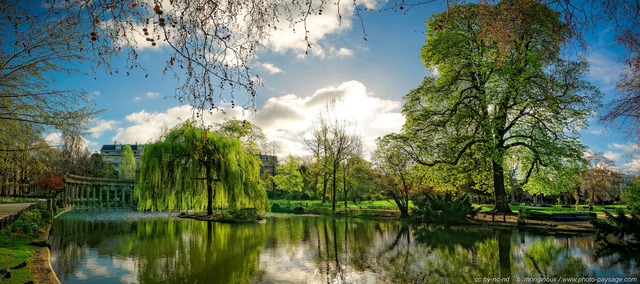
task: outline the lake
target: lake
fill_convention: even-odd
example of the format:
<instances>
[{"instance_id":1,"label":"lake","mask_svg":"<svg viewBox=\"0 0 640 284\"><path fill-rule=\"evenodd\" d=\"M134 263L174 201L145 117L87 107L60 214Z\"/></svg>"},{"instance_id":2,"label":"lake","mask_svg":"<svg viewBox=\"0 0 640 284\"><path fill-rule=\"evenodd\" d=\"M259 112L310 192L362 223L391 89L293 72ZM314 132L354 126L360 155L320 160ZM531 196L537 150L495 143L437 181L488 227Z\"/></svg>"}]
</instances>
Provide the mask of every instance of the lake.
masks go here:
<instances>
[{"instance_id":1,"label":"lake","mask_svg":"<svg viewBox=\"0 0 640 284\"><path fill-rule=\"evenodd\" d=\"M275 214L262 224L227 224L175 218L176 213L149 213L114 211L67 212L54 220L50 237L52 245L51 260L54 271L63 283L348 283L473 283L479 281L505 282L555 280L561 283L567 278L578 277L583 280L614 279L636 283L640 271L637 263L640 258L637 254L608 250L599 247L590 235L552 235L525 231L475 227L459 227L416 225L395 221Z\"/></svg>"}]
</instances>

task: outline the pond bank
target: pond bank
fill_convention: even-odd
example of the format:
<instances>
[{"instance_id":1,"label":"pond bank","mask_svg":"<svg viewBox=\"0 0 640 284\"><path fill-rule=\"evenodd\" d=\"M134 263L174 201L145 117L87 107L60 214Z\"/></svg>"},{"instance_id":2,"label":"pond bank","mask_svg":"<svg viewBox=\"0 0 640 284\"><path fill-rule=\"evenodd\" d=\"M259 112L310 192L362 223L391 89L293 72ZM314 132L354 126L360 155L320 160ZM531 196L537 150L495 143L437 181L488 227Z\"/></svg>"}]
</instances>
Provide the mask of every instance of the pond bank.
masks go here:
<instances>
[{"instance_id":1,"label":"pond bank","mask_svg":"<svg viewBox=\"0 0 640 284\"><path fill-rule=\"evenodd\" d=\"M44 283L59 284L61 283L57 277L53 269L51 264L50 249L47 245L39 248L32 251L31 252L34 256L28 259L31 265L29 271L35 279L35 283ZM34 239L34 242L41 242L48 243L49 232L51 228L50 224L47 229L36 239Z\"/></svg>"}]
</instances>

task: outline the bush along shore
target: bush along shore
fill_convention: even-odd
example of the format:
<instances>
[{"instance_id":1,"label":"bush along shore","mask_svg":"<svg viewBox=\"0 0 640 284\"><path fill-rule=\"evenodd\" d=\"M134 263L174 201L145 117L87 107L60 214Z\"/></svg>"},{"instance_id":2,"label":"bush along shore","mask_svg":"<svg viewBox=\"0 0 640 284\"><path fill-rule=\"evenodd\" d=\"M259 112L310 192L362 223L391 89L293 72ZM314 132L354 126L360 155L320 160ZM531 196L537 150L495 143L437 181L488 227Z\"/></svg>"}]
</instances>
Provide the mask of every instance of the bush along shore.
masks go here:
<instances>
[{"instance_id":1,"label":"bush along shore","mask_svg":"<svg viewBox=\"0 0 640 284\"><path fill-rule=\"evenodd\" d=\"M215 212L211 215L207 215L202 213L190 212L183 212L178 215L179 218L185 218L198 220L202 221L206 221L228 223L256 223L265 222L264 216L258 212L258 210L254 208L243 208L245 209L233 210L226 210Z\"/></svg>"},{"instance_id":2,"label":"bush along shore","mask_svg":"<svg viewBox=\"0 0 640 284\"><path fill-rule=\"evenodd\" d=\"M47 240L48 234L48 230L53 219L53 215L52 206L48 206L44 203L36 208L23 213L14 223L0 231L0 277L4 280L10 279L14 283L54 283L58 282L50 268L48 247L50 246Z\"/></svg>"}]
</instances>

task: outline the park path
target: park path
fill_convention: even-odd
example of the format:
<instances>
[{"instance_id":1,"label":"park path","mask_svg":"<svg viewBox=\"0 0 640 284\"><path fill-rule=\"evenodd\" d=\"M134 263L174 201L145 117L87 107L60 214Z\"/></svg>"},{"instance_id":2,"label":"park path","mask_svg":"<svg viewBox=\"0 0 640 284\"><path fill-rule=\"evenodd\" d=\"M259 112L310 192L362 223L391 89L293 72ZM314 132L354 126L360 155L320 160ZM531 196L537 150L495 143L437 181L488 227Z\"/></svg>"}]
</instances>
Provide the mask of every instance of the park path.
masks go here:
<instances>
[{"instance_id":1,"label":"park path","mask_svg":"<svg viewBox=\"0 0 640 284\"><path fill-rule=\"evenodd\" d=\"M4 218L11 215L16 214L22 210L36 203L4 203L0 204L0 219Z\"/></svg>"}]
</instances>

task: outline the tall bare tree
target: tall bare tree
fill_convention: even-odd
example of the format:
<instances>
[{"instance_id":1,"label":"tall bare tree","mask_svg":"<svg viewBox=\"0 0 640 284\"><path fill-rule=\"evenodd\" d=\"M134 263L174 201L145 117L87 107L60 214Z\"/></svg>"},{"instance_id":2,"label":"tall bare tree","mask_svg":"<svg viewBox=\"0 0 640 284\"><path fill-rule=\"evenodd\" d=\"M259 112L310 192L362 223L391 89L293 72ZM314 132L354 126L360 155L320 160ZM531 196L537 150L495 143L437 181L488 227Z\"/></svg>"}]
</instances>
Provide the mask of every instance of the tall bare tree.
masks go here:
<instances>
[{"instance_id":1,"label":"tall bare tree","mask_svg":"<svg viewBox=\"0 0 640 284\"><path fill-rule=\"evenodd\" d=\"M361 151L362 144L361 139L356 130L356 123L343 119L337 118L336 107L339 101L331 100L320 110L316 119L313 123L312 130L313 137L304 140L309 148L318 158L325 170L323 174L324 183L323 188L323 197L326 193L327 181L327 174L330 172L332 180L331 194L332 200L332 210L335 211L337 196L337 173L342 163L351 156L355 155Z\"/></svg>"},{"instance_id":2,"label":"tall bare tree","mask_svg":"<svg viewBox=\"0 0 640 284\"><path fill-rule=\"evenodd\" d=\"M593 206L597 197L602 200L606 194L612 196L612 192L615 191L623 180L623 176L619 169L616 168L613 161L605 157L603 153L599 152L587 154L587 166L583 171L580 178L580 184L583 192L587 193L587 198L589 210L593 212ZM578 202L579 198L576 197L576 210L578 210Z\"/></svg>"}]
</instances>

